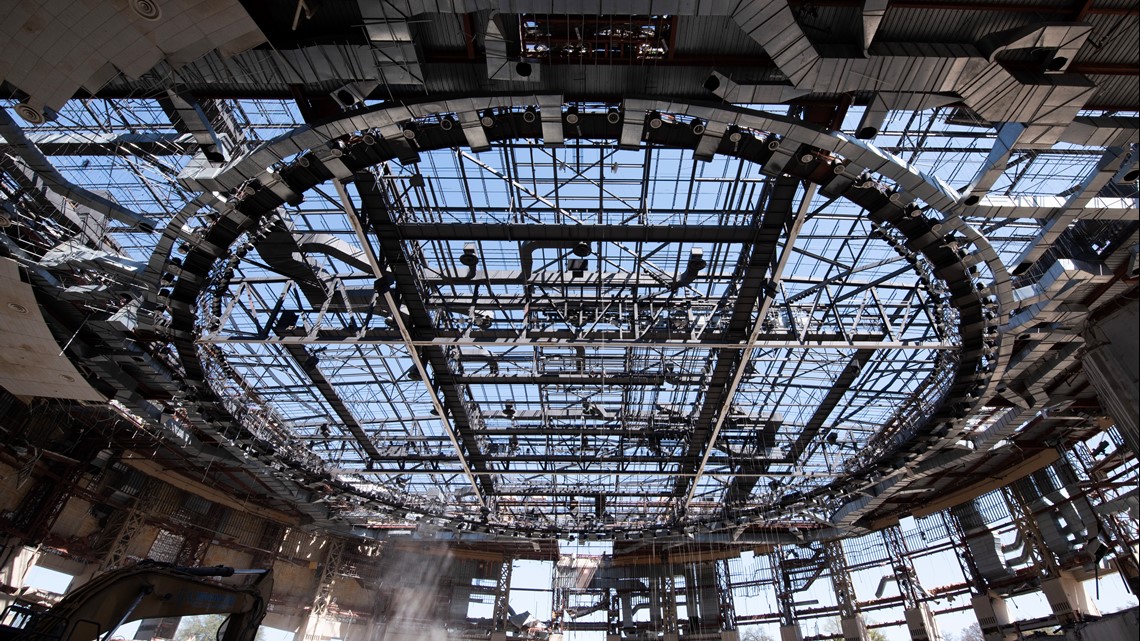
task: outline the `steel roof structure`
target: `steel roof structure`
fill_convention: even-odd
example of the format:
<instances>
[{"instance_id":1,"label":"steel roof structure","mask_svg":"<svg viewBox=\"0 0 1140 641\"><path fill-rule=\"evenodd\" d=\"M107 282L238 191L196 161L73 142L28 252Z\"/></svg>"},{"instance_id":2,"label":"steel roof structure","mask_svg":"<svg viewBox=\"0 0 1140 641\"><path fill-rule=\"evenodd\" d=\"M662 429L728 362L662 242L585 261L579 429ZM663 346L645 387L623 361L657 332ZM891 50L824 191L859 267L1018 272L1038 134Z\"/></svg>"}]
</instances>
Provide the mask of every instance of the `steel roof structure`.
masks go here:
<instances>
[{"instance_id":1,"label":"steel roof structure","mask_svg":"<svg viewBox=\"0 0 1140 641\"><path fill-rule=\"evenodd\" d=\"M73 368L18 394L82 401L93 415L114 419L107 437L140 459L301 523L371 539L398 529L426 537L669 538L722 542L826 540L948 506L956 494L1030 464L1112 425L1135 441L1135 392L1130 430L1088 365L1087 328L1136 297L1139 19L1135 2L620 1L300 2L289 12L267 3L138 0L101 6L43 0L0 8L0 35L19 46L0 51L0 248L35 294L54 343L37 347L44 360L60 349Z\"/></svg>"}]
</instances>

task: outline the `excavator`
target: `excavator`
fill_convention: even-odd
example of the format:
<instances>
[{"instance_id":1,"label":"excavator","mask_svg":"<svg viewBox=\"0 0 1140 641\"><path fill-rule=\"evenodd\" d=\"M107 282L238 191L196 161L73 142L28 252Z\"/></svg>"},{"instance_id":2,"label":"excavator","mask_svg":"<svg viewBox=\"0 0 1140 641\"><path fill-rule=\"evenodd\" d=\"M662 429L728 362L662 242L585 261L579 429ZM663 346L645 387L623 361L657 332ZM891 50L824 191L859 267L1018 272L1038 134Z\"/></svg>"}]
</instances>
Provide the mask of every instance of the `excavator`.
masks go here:
<instances>
[{"instance_id":1,"label":"excavator","mask_svg":"<svg viewBox=\"0 0 1140 641\"><path fill-rule=\"evenodd\" d=\"M243 570L222 566L188 568L150 561L143 561L135 565L102 574L68 594L48 610L36 611L26 606L11 605L0 618L0 641L108 641L119 627L128 622L145 619L212 614L230 614L217 641L253 641L266 612L272 587L272 576L270 570ZM221 584L212 578L247 577L245 585Z\"/></svg>"}]
</instances>

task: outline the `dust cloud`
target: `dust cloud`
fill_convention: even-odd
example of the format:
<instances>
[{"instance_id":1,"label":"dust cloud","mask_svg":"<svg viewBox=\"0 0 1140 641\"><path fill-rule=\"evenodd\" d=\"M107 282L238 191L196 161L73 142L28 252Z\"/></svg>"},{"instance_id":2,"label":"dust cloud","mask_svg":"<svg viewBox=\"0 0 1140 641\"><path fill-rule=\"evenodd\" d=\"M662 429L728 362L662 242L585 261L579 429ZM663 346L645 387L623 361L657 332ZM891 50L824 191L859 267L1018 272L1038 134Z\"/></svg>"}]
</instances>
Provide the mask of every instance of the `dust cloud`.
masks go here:
<instances>
[{"instance_id":1,"label":"dust cloud","mask_svg":"<svg viewBox=\"0 0 1140 641\"><path fill-rule=\"evenodd\" d=\"M452 563L451 553L443 549L423 549L419 550L401 550L387 559L381 577L380 588L385 624L377 641L448 641L448 635L443 621L447 611L447 590L441 590L441 583L448 574Z\"/></svg>"}]
</instances>

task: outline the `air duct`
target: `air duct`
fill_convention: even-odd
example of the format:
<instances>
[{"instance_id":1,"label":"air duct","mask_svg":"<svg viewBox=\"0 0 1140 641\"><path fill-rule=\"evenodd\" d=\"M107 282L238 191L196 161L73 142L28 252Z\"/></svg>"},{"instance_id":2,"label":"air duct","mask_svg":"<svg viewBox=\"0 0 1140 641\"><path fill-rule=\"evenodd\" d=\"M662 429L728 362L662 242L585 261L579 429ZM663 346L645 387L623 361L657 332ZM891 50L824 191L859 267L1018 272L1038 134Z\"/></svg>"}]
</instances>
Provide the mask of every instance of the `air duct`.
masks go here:
<instances>
[{"instance_id":1,"label":"air duct","mask_svg":"<svg viewBox=\"0 0 1140 641\"><path fill-rule=\"evenodd\" d=\"M492 80L536 83L541 81L541 67L536 60L531 60L508 56L509 43L504 35L505 30L502 15L494 11L490 16L486 26L485 47L488 78Z\"/></svg>"}]
</instances>

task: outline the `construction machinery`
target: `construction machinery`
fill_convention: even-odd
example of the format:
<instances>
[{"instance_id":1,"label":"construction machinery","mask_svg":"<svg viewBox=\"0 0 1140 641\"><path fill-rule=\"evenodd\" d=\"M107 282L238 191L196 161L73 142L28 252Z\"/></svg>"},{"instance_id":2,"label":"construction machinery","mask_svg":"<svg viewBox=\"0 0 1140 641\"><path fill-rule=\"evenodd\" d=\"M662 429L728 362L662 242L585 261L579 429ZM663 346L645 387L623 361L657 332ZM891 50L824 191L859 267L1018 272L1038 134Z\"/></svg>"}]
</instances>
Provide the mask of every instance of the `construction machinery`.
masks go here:
<instances>
[{"instance_id":1,"label":"construction machinery","mask_svg":"<svg viewBox=\"0 0 1140 641\"><path fill-rule=\"evenodd\" d=\"M225 566L203 567L179 567L145 560L133 566L104 573L66 595L54 606L45 610L22 604L13 604L6 609L0 621L0 641L89 641L110 639L116 630L125 623L146 619L214 614L229 614L218 641L252 641L265 615L272 586L270 570L243 570ZM217 580L236 576L246 579L245 584L225 584Z\"/></svg>"}]
</instances>

